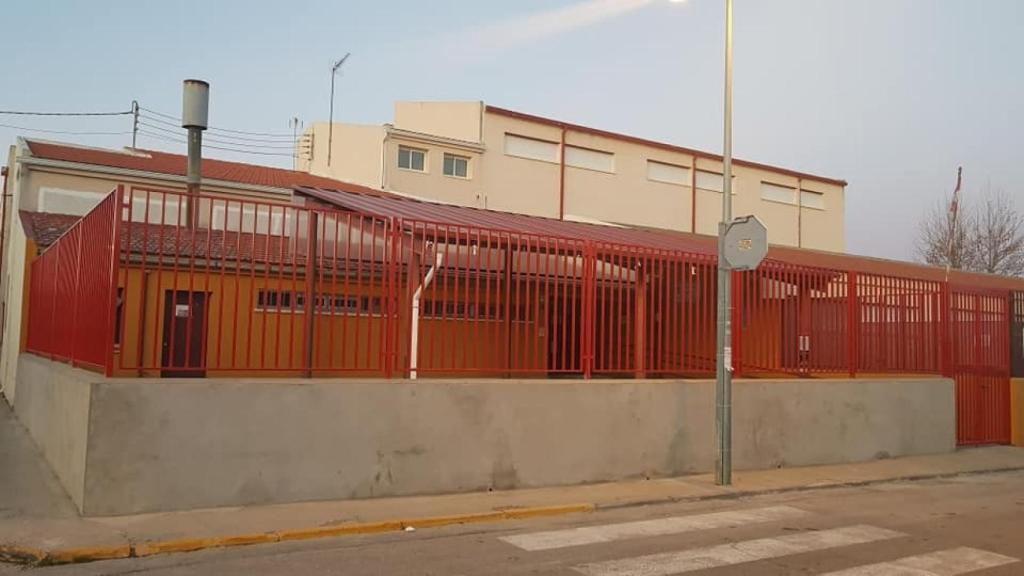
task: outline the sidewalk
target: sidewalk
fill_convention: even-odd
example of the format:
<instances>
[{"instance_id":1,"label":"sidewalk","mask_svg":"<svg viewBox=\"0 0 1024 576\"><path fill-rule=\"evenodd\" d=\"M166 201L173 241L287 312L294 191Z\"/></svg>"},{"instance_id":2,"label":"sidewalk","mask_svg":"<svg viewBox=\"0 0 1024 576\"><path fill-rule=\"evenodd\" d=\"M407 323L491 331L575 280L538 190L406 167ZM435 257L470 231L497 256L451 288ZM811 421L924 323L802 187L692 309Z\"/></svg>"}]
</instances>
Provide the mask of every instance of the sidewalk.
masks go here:
<instances>
[{"instance_id":1,"label":"sidewalk","mask_svg":"<svg viewBox=\"0 0 1024 576\"><path fill-rule=\"evenodd\" d=\"M55 479L23 453L5 447L0 453L0 558L24 562L62 563L188 551L210 548L403 530L407 525L419 529L459 523L482 522L583 512L633 505L743 496L784 491L860 485L895 480L909 480L997 471L1024 470L1024 449L1006 446L964 449L952 454L875 461L867 463L743 472L736 472L732 488L715 487L712 475L486 493L305 503L235 508L226 508L102 518L78 518L63 492L54 493ZM22 445L27 438L15 420L13 429L0 416L0 443ZM25 469L33 478L4 471ZM29 490L29 481L43 482ZM16 458L20 468L10 468Z\"/></svg>"}]
</instances>

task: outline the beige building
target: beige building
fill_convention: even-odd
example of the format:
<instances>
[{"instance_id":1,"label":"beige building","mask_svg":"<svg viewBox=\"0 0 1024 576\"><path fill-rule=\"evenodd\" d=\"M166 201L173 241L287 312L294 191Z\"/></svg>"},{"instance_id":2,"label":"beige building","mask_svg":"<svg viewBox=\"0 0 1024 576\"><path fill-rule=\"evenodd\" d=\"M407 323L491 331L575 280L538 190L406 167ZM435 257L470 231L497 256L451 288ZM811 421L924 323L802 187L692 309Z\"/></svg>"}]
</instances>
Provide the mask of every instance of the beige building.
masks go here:
<instances>
[{"instance_id":1,"label":"beige building","mask_svg":"<svg viewBox=\"0 0 1024 576\"><path fill-rule=\"evenodd\" d=\"M721 212L722 162L719 155L488 106L481 102L397 102L393 123L380 126L338 124L316 123L306 132L308 147L300 161L300 170L411 196L456 204L556 218L644 226L715 235ZM742 160L734 160L734 215L755 214L766 224L773 244L845 252L845 181Z\"/></svg>"}]
</instances>

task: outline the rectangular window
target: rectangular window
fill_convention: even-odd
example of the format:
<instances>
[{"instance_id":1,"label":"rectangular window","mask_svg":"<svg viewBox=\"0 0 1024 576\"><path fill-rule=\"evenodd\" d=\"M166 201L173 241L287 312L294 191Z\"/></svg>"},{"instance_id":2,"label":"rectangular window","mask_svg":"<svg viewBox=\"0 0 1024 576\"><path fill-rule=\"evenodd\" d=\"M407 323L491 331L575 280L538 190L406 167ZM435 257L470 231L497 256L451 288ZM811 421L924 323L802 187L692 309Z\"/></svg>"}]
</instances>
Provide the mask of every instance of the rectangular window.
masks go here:
<instances>
[{"instance_id":1,"label":"rectangular window","mask_svg":"<svg viewBox=\"0 0 1024 576\"><path fill-rule=\"evenodd\" d=\"M761 198L765 200L790 204L796 204L796 188L767 182L761 182Z\"/></svg>"},{"instance_id":2,"label":"rectangular window","mask_svg":"<svg viewBox=\"0 0 1024 576\"><path fill-rule=\"evenodd\" d=\"M722 193L724 189L724 179L723 174L705 171L703 170L697 170L695 177L697 188L710 191Z\"/></svg>"},{"instance_id":3,"label":"rectangular window","mask_svg":"<svg viewBox=\"0 0 1024 576\"><path fill-rule=\"evenodd\" d=\"M403 146L399 146L398 157L398 164L399 168L423 172L425 172L426 160L426 150Z\"/></svg>"},{"instance_id":4,"label":"rectangular window","mask_svg":"<svg viewBox=\"0 0 1024 576\"><path fill-rule=\"evenodd\" d=\"M647 177L649 180L672 184L690 186L690 168L685 166L676 165L652 160L647 160Z\"/></svg>"},{"instance_id":5,"label":"rectangular window","mask_svg":"<svg viewBox=\"0 0 1024 576\"><path fill-rule=\"evenodd\" d=\"M824 193L810 190L801 190L801 206L811 208L820 209L825 210L825 197Z\"/></svg>"},{"instance_id":6,"label":"rectangular window","mask_svg":"<svg viewBox=\"0 0 1024 576\"><path fill-rule=\"evenodd\" d=\"M558 162L559 143L553 142L521 136L505 133L505 154L512 156L555 163Z\"/></svg>"},{"instance_id":7,"label":"rectangular window","mask_svg":"<svg viewBox=\"0 0 1024 576\"><path fill-rule=\"evenodd\" d=\"M611 173L615 173L614 158L614 154L603 151L566 145L565 150L565 162L567 166Z\"/></svg>"},{"instance_id":8,"label":"rectangular window","mask_svg":"<svg viewBox=\"0 0 1024 576\"><path fill-rule=\"evenodd\" d=\"M452 154L445 153L443 159L443 175L466 179L469 179L469 158Z\"/></svg>"}]
</instances>

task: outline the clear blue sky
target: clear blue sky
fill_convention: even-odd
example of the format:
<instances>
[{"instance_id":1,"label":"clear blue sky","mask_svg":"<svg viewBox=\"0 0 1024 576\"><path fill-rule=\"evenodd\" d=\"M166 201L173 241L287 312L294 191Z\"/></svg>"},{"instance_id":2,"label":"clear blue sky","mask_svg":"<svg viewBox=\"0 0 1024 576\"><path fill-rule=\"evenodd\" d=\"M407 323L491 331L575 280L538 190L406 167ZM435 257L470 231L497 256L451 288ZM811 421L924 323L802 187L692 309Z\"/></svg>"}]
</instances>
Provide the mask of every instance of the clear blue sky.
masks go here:
<instances>
[{"instance_id":1,"label":"clear blue sky","mask_svg":"<svg viewBox=\"0 0 1024 576\"><path fill-rule=\"evenodd\" d=\"M194 76L211 82L211 125L244 130L286 133L292 115L307 122L327 119L330 62L349 51L353 54L338 83L337 120L376 124L390 120L392 102L399 99L478 99L497 105L712 151L721 149L721 122L723 1L695 0L673 5L666 0L464 1L267 1L83 2L38 0L7 5L3 33L6 67L0 79L0 110L127 110L133 98L152 110L179 114L181 79ZM1006 190L1024 209L1024 2L1014 0L735 0L735 152L738 157L848 179L848 244L851 252L898 258L911 257L915 223L924 209L951 191L957 164L963 164L968 198L989 187ZM0 116L0 123L64 130L125 131L131 119L52 120ZM38 136L110 147L128 145L130 136ZM290 166L289 158L232 155L211 150L208 155ZM139 146L182 151L180 145L144 138ZM0 127L0 139L11 144L18 131Z\"/></svg>"}]
</instances>

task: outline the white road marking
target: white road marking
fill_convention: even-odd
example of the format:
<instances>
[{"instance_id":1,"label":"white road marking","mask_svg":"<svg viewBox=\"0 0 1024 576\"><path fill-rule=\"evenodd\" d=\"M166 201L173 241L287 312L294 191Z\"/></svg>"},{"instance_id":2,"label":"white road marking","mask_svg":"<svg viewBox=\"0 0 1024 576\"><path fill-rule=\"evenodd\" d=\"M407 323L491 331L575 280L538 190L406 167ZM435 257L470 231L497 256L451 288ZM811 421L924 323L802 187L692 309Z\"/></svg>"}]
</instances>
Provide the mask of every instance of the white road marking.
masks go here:
<instances>
[{"instance_id":1,"label":"white road marking","mask_svg":"<svg viewBox=\"0 0 1024 576\"><path fill-rule=\"evenodd\" d=\"M951 549L898 559L893 561L862 566L828 573L821 576L954 576L1018 562L1018 559L982 550L965 547Z\"/></svg>"},{"instance_id":2,"label":"white road marking","mask_svg":"<svg viewBox=\"0 0 1024 576\"><path fill-rule=\"evenodd\" d=\"M726 528L797 518L809 515L806 511L787 506L776 506L756 509L720 512L680 517L672 517L659 519L531 533L501 537L500 540L529 551L545 550L635 538Z\"/></svg>"},{"instance_id":3,"label":"white road marking","mask_svg":"<svg viewBox=\"0 0 1024 576\"><path fill-rule=\"evenodd\" d=\"M676 552L662 553L626 559L585 564L573 568L577 571L588 576L665 576L786 556L902 537L903 533L866 525L856 525L847 527L809 532L772 538L757 539Z\"/></svg>"}]
</instances>

